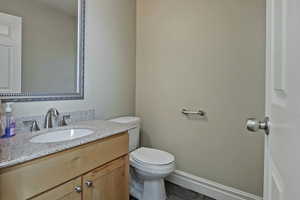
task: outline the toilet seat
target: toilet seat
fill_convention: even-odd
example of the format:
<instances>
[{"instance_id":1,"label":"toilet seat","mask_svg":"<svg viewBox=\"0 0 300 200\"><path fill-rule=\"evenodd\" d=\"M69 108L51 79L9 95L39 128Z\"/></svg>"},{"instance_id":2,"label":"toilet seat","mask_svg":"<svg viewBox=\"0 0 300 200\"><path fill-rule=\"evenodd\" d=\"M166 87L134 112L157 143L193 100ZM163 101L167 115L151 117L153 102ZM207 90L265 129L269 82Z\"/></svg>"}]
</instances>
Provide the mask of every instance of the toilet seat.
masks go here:
<instances>
[{"instance_id":1,"label":"toilet seat","mask_svg":"<svg viewBox=\"0 0 300 200\"><path fill-rule=\"evenodd\" d=\"M163 174L169 173L175 170L175 157L172 155L166 152L160 150L142 147L130 153L130 165L140 171L144 171L144 172L152 174L154 176L159 176Z\"/></svg>"},{"instance_id":2,"label":"toilet seat","mask_svg":"<svg viewBox=\"0 0 300 200\"><path fill-rule=\"evenodd\" d=\"M136 169L136 170L140 171L144 171L144 172L152 174L152 176L161 176L161 174L166 174L171 172L175 170L175 162L171 163L167 165L147 165L140 163L136 161L131 158L130 159L130 165Z\"/></svg>"},{"instance_id":3,"label":"toilet seat","mask_svg":"<svg viewBox=\"0 0 300 200\"><path fill-rule=\"evenodd\" d=\"M132 159L139 163L147 165L151 165L158 166L167 165L175 161L175 157L171 154L170 153L155 149L143 147L132 152L130 155Z\"/></svg>"}]
</instances>

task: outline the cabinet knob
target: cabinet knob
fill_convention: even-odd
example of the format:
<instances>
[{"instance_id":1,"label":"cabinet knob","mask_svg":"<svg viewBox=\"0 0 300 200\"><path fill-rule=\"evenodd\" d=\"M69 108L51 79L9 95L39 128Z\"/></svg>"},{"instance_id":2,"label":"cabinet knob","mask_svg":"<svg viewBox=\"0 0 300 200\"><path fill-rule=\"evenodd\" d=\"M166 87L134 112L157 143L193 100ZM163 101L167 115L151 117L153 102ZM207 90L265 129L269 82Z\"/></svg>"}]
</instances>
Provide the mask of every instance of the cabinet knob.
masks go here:
<instances>
[{"instance_id":1,"label":"cabinet knob","mask_svg":"<svg viewBox=\"0 0 300 200\"><path fill-rule=\"evenodd\" d=\"M91 181L86 181L85 183L87 187L92 187L93 186L93 182Z\"/></svg>"},{"instance_id":2,"label":"cabinet knob","mask_svg":"<svg viewBox=\"0 0 300 200\"><path fill-rule=\"evenodd\" d=\"M82 192L82 188L80 186L76 186L78 187L75 187L75 191L78 193L81 193Z\"/></svg>"}]
</instances>

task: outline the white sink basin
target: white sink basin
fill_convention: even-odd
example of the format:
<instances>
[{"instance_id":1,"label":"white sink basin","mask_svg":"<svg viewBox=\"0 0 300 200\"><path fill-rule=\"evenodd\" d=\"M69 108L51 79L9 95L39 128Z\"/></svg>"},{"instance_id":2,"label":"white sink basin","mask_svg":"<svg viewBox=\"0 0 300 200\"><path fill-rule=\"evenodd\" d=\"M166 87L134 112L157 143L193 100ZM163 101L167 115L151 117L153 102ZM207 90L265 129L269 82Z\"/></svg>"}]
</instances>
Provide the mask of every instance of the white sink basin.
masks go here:
<instances>
[{"instance_id":1,"label":"white sink basin","mask_svg":"<svg viewBox=\"0 0 300 200\"><path fill-rule=\"evenodd\" d=\"M52 131L47 133L34 137L30 140L30 142L35 143L50 143L67 141L76 139L93 134L94 132L93 130L89 129L81 129L77 128L79 129L71 129Z\"/></svg>"}]
</instances>

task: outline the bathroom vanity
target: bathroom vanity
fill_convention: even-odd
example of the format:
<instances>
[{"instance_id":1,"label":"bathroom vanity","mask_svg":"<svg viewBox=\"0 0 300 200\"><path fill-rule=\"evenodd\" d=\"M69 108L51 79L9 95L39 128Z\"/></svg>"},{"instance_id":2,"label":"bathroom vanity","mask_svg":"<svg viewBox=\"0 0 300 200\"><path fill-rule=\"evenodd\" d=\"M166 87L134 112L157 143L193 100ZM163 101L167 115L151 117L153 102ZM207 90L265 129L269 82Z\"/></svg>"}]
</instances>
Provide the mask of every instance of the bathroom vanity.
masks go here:
<instances>
[{"instance_id":1,"label":"bathroom vanity","mask_svg":"<svg viewBox=\"0 0 300 200\"><path fill-rule=\"evenodd\" d=\"M23 200L27 199L40 200L94 200L98 199L113 200L125 200L129 198L128 179L129 174L128 151L128 130L133 127L105 121L88 121L72 127L73 128L88 128L96 132L88 136L70 141L47 144L34 144L29 141L36 136L34 133L28 134L23 133L6 141L1 140L0 147L1 154L0 158L0 200ZM40 135L45 133L38 133Z\"/></svg>"}]
</instances>

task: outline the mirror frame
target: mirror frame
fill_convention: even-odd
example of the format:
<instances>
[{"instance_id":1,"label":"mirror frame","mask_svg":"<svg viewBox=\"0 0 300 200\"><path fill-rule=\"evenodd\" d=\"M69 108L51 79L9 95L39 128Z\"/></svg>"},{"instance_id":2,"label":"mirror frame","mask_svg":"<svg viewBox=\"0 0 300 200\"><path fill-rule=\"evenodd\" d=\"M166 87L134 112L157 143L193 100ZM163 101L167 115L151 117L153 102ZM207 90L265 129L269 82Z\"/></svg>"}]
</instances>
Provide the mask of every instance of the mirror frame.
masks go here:
<instances>
[{"instance_id":1,"label":"mirror frame","mask_svg":"<svg viewBox=\"0 0 300 200\"><path fill-rule=\"evenodd\" d=\"M3 103L8 102L22 102L45 101L50 101L73 100L79 100L84 99L84 76L85 54L85 7L85 0L77 0L78 4L78 35L77 42L78 40L77 57L77 85L76 92L72 93L33 93L29 92L13 93L0 93L0 99Z\"/></svg>"}]
</instances>

